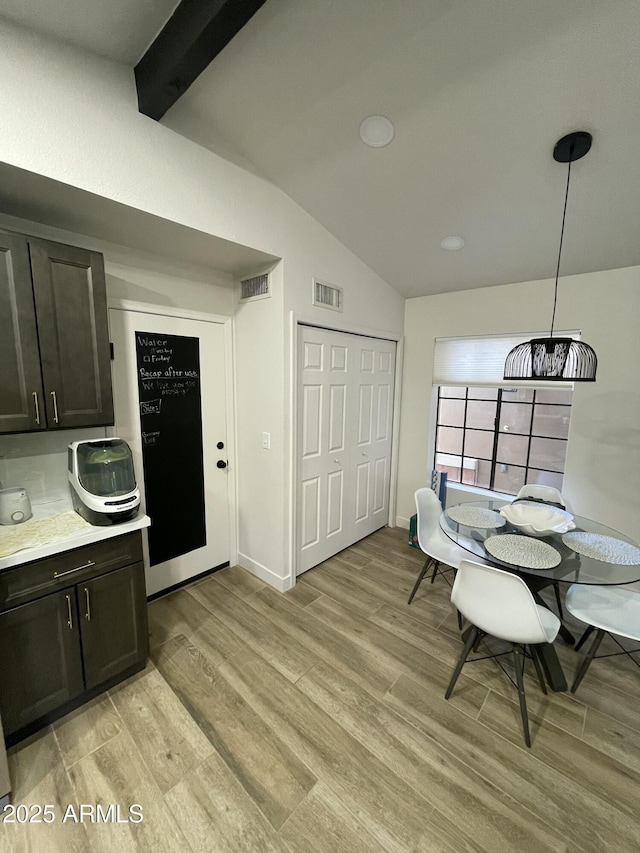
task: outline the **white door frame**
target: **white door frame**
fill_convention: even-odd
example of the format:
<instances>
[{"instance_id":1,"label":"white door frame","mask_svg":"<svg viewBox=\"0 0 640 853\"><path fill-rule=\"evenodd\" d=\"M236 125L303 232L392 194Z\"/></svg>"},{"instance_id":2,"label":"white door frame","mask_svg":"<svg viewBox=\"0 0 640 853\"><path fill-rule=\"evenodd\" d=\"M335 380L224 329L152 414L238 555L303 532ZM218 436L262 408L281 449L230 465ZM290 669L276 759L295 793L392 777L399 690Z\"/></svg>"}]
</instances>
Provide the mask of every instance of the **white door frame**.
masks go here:
<instances>
[{"instance_id":1,"label":"white door frame","mask_svg":"<svg viewBox=\"0 0 640 853\"><path fill-rule=\"evenodd\" d=\"M290 316L289 341L291 354L289 424L291 440L289 462L292 486L289 496L288 516L289 534L288 538L289 544L288 562L290 571L284 581L284 589L290 589L295 586L300 553L300 546L298 541L297 504L300 469L298 457L298 388L299 374L298 367L299 359L298 330L300 326L311 326L327 330L353 334L396 342L395 377L392 429L390 478L389 487L389 524L395 523L397 498L399 424L403 354L403 337L401 333L388 332L343 322L338 319L320 323L317 317L312 318L291 311Z\"/></svg>"},{"instance_id":2,"label":"white door frame","mask_svg":"<svg viewBox=\"0 0 640 853\"><path fill-rule=\"evenodd\" d=\"M227 430L228 487L229 519L229 561L232 566L237 564L238 547L237 530L237 489L235 460L237 443L235 409L233 354L233 328L232 317L182 309L167 306L144 303L118 298L108 298L107 303L108 309L150 314L151 315L213 323L223 326L224 336L225 364L225 415ZM115 435L115 426L106 429Z\"/></svg>"}]
</instances>

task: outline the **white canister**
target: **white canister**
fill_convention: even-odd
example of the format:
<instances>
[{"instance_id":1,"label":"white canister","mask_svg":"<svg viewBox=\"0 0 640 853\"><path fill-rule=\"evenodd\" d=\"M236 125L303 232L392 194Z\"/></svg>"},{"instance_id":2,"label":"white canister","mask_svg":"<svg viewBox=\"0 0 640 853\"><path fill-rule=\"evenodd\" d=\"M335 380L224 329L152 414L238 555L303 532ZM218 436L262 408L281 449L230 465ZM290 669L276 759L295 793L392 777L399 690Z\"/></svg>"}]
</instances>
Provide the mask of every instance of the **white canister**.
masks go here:
<instances>
[{"instance_id":1,"label":"white canister","mask_svg":"<svg viewBox=\"0 0 640 853\"><path fill-rule=\"evenodd\" d=\"M7 525L17 524L28 520L32 515L32 510L29 497L25 488L21 487L0 489L0 524Z\"/></svg>"}]
</instances>

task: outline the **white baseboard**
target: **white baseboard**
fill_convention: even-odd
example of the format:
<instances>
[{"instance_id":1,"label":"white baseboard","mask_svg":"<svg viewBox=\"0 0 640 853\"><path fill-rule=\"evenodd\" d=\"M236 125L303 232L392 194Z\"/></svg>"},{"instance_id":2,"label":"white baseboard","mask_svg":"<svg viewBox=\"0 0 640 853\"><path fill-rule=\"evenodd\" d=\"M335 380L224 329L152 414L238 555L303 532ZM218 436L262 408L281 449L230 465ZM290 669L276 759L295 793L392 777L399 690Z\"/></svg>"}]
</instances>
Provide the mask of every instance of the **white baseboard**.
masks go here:
<instances>
[{"instance_id":1,"label":"white baseboard","mask_svg":"<svg viewBox=\"0 0 640 853\"><path fill-rule=\"evenodd\" d=\"M238 551L237 564L277 590L281 592L287 591L293 587L295 582L291 577L284 578L277 575L266 567Z\"/></svg>"},{"instance_id":2,"label":"white baseboard","mask_svg":"<svg viewBox=\"0 0 640 853\"><path fill-rule=\"evenodd\" d=\"M410 519L398 516L396 516L395 522L395 526L408 530L409 530L410 526Z\"/></svg>"}]
</instances>

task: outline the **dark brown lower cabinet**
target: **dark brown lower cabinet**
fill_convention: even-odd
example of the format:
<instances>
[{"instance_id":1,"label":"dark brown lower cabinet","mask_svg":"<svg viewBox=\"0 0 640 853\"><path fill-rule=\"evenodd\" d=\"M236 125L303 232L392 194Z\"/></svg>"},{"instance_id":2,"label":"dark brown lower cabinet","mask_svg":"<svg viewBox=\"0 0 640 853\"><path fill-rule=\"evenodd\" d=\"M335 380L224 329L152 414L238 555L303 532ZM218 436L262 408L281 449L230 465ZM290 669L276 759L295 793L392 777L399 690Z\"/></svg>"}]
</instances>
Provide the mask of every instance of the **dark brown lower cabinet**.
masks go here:
<instances>
[{"instance_id":1,"label":"dark brown lower cabinet","mask_svg":"<svg viewBox=\"0 0 640 853\"><path fill-rule=\"evenodd\" d=\"M5 736L54 710L82 693L84 689L80 637L77 627L75 591L71 588L23 605L0 615L0 683L2 687L2 717Z\"/></svg>"},{"instance_id":2,"label":"dark brown lower cabinet","mask_svg":"<svg viewBox=\"0 0 640 853\"><path fill-rule=\"evenodd\" d=\"M88 689L100 684L146 659L148 644L146 601L143 564L139 563L99 577L77 587L80 612L80 628L83 656L85 685Z\"/></svg>"},{"instance_id":3,"label":"dark brown lower cabinet","mask_svg":"<svg viewBox=\"0 0 640 853\"><path fill-rule=\"evenodd\" d=\"M141 555L140 533L134 533L122 538L122 545L112 540L33 563L0 575L0 606L4 595L5 610L0 613L0 709L6 739L13 743L145 666L148 653L147 607L143 565L142 560L117 568L113 565ZM8 608L7 601L24 599L35 595L39 597Z\"/></svg>"}]
</instances>

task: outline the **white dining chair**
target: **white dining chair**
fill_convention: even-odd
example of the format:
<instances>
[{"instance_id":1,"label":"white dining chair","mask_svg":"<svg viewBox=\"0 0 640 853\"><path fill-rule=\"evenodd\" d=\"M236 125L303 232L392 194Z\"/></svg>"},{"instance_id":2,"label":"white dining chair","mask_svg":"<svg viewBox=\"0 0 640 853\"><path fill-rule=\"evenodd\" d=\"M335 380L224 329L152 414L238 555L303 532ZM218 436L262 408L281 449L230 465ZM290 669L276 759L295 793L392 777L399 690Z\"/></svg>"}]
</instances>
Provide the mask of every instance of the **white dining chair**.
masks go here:
<instances>
[{"instance_id":1,"label":"white dining chair","mask_svg":"<svg viewBox=\"0 0 640 853\"><path fill-rule=\"evenodd\" d=\"M575 693L596 654L604 636L608 634L616 643L622 651L597 656L602 658L626 653L640 667L640 663L631 656L640 652L640 648L631 651L624 648L616 638L621 637L640 642L640 591L624 586L587 585L573 584L568 588L565 604L570 613L588 626L575 648L577 652L592 633L596 633L591 645L577 672L570 690Z\"/></svg>"},{"instance_id":2,"label":"white dining chair","mask_svg":"<svg viewBox=\"0 0 640 853\"><path fill-rule=\"evenodd\" d=\"M448 572L455 571L461 561L469 556L469 552L460 547L445 535L440 528L439 520L442 510L442 506L435 492L430 487L419 488L415 493L415 500L417 511L417 534L419 547L426 556L426 560L409 597L407 604L411 604L419 587L427 572L431 569L431 583L433 583L438 573L444 575Z\"/></svg>"},{"instance_id":3,"label":"white dining chair","mask_svg":"<svg viewBox=\"0 0 640 853\"><path fill-rule=\"evenodd\" d=\"M519 490L515 500L524 500L528 498L538 501L544 502L567 509L566 501L560 491L553 487L544 485L532 484L526 484ZM559 618L563 620L564 616L559 583L555 581L552 584L554 591Z\"/></svg>"},{"instance_id":4,"label":"white dining chair","mask_svg":"<svg viewBox=\"0 0 640 853\"><path fill-rule=\"evenodd\" d=\"M451 599L456 608L470 623L464 646L444 697L449 699L462 669L472 649L476 650L481 640L488 635L510 643L515 667L515 684L518 692L524 739L527 747L531 747L523 674L527 651L533 660L539 682L543 692L547 692L541 665L536 648L538 644L554 642L560 627L560 621L556 615L546 608L536 603L524 580L516 575L492 566L484 565L464 559L459 565L452 590Z\"/></svg>"}]
</instances>

